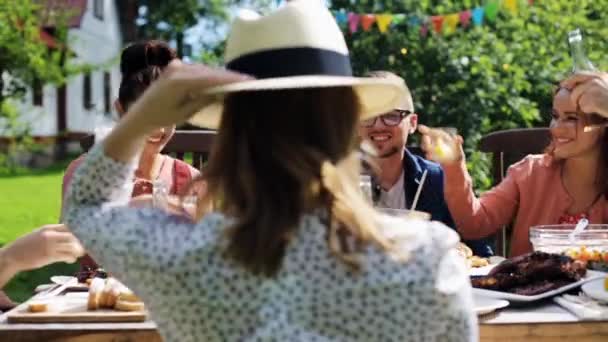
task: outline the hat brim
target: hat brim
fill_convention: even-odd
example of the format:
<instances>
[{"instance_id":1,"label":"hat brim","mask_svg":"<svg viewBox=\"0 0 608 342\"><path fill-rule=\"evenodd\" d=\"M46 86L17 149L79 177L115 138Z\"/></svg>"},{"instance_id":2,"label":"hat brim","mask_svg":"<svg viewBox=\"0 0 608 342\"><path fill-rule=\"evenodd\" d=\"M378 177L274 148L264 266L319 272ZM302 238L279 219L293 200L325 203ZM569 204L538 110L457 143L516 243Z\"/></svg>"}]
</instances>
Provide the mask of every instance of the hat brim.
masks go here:
<instances>
[{"instance_id":1,"label":"hat brim","mask_svg":"<svg viewBox=\"0 0 608 342\"><path fill-rule=\"evenodd\" d=\"M337 87L352 87L356 93L360 102L361 118L363 120L382 114L397 108L404 97L410 95L404 83L400 79L366 78L330 76L297 76L293 77L272 78L239 82L210 88L205 91L205 95L214 95L216 99L196 113L187 121L191 124L200 127L215 129L219 128L223 106L224 96L233 93L248 91L278 90Z\"/></svg>"}]
</instances>

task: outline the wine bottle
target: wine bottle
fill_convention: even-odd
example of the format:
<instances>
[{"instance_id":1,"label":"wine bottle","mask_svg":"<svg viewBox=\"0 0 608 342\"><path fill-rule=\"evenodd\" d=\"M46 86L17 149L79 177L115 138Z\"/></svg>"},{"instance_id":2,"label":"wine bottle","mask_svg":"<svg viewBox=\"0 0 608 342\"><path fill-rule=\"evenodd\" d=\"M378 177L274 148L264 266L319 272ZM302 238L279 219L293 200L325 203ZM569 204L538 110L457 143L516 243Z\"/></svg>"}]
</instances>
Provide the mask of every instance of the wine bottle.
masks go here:
<instances>
[{"instance_id":1,"label":"wine bottle","mask_svg":"<svg viewBox=\"0 0 608 342\"><path fill-rule=\"evenodd\" d=\"M572 70L573 73L582 72L597 71L596 67L593 64L588 58L585 52L582 34L580 29L576 29L568 33L568 40L570 48L573 63Z\"/></svg>"}]
</instances>

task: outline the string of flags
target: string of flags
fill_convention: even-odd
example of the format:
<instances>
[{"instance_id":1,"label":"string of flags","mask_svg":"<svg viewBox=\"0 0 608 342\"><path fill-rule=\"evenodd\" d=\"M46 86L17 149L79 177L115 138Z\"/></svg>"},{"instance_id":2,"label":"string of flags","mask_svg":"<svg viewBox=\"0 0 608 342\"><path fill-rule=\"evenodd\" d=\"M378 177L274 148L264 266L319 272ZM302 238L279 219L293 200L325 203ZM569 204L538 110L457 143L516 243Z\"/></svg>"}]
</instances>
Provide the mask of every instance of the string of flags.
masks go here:
<instances>
[{"instance_id":1,"label":"string of flags","mask_svg":"<svg viewBox=\"0 0 608 342\"><path fill-rule=\"evenodd\" d=\"M375 24L381 33L386 33L390 27L405 23L410 27L418 30L421 36L426 37L431 30L437 34L450 34L455 32L458 26L465 28L471 25L480 26L484 24L484 21L493 22L496 18L500 10L504 10L508 12L512 15L517 15L522 6L532 6L535 0L490 0L485 5L445 15L435 15L425 16L409 15L402 13L387 13L377 14L348 12L343 10L334 11L333 13L338 24L348 29L350 33L356 33L360 28L364 31L370 31Z\"/></svg>"}]
</instances>

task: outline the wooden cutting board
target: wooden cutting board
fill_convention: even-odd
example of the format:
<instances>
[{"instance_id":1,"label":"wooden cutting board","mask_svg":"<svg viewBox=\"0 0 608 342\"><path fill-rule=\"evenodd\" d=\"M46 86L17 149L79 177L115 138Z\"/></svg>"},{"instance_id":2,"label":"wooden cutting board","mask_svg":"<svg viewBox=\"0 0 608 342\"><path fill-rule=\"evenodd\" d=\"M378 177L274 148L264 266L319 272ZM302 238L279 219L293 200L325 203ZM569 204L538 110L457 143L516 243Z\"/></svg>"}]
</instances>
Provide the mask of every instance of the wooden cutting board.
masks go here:
<instances>
[{"instance_id":1,"label":"wooden cutting board","mask_svg":"<svg viewBox=\"0 0 608 342\"><path fill-rule=\"evenodd\" d=\"M91 311L87 311L87 300L86 293L76 293L79 295L62 295L45 299L43 300L48 303L49 310L47 312L33 313L28 311L29 303L33 301L41 301L34 298L18 306L6 314L7 323L74 323L78 322L85 323L110 322L142 322L146 320L148 312L142 311L126 312L109 309L102 309Z\"/></svg>"}]
</instances>

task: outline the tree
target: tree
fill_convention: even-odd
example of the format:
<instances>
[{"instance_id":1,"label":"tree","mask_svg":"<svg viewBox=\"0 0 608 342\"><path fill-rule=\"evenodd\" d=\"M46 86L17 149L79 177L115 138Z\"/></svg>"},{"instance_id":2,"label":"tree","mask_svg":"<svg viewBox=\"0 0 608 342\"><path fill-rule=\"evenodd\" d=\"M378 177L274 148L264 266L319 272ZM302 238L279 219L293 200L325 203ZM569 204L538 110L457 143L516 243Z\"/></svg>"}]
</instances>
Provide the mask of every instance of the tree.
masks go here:
<instances>
[{"instance_id":1,"label":"tree","mask_svg":"<svg viewBox=\"0 0 608 342\"><path fill-rule=\"evenodd\" d=\"M588 54L596 65L605 69L608 65L608 58L604 45L608 32L607 19L608 1L574 0L535 1L531 7L523 0L518 2L520 11L514 15L502 9L493 23L486 18L482 26L458 27L454 33L439 35L430 31L427 37L422 37L418 28L410 25L406 19L383 34L375 27L367 32L359 31L351 35L344 30L355 72L361 75L369 70L384 69L393 71L404 77L413 94L416 108L420 115L421 122L435 126L454 126L464 136L472 174L480 188L490 185L488 163L479 163L481 156L474 152L480 136L494 130L542 125L546 125L549 119L552 90L557 81L567 75L572 65L566 40L567 32L579 26L584 31ZM401 13L423 15L444 15L484 5L486 1L464 0L440 0L370 1L333 0L331 4L332 9L351 11L357 13Z\"/></svg>"},{"instance_id":2,"label":"tree","mask_svg":"<svg viewBox=\"0 0 608 342\"><path fill-rule=\"evenodd\" d=\"M55 23L52 35L46 32L41 31L40 23L43 7L35 0L21 0L19 6L15 6L14 1L10 0L0 0L0 77L0 101L0 135L13 138L6 149L9 153L0 155L0 167L7 166L14 167L10 158L19 147L29 140L29 127L19 121L19 114L14 105L15 101L22 99L28 89L35 84L53 83L58 84L64 82L67 71L65 63L67 57L66 40L67 32L66 25L62 24L67 13L58 13L53 19ZM45 42L41 39L41 35L47 35L55 45L55 49L50 49Z\"/></svg>"}]
</instances>

